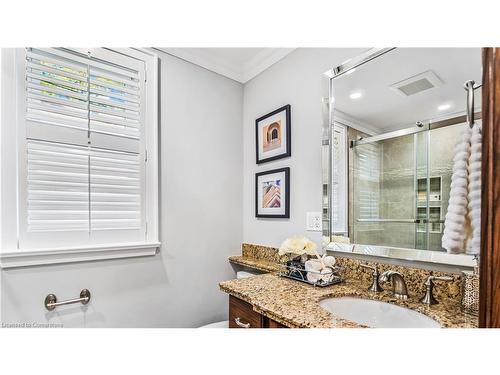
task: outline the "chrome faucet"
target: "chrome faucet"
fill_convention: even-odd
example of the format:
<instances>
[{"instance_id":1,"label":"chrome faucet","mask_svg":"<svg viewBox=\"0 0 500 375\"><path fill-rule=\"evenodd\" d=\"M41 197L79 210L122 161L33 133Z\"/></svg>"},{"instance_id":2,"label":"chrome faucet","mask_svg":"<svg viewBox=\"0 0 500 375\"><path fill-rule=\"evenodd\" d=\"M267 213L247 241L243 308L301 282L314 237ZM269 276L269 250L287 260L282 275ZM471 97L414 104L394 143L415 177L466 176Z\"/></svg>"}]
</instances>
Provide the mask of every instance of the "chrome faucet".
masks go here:
<instances>
[{"instance_id":1,"label":"chrome faucet","mask_svg":"<svg viewBox=\"0 0 500 375\"><path fill-rule=\"evenodd\" d=\"M408 293L406 284L403 277L399 272L389 270L382 273L379 278L379 282L385 282L389 280L392 281L393 289L393 295L398 299L404 300L408 299Z\"/></svg>"},{"instance_id":2,"label":"chrome faucet","mask_svg":"<svg viewBox=\"0 0 500 375\"><path fill-rule=\"evenodd\" d=\"M434 280L447 281L454 281L453 277L449 276L435 276L431 273L428 277L425 283L426 288L426 292L425 296L420 299L420 302L428 305L432 305L440 303L434 298L433 294Z\"/></svg>"}]
</instances>

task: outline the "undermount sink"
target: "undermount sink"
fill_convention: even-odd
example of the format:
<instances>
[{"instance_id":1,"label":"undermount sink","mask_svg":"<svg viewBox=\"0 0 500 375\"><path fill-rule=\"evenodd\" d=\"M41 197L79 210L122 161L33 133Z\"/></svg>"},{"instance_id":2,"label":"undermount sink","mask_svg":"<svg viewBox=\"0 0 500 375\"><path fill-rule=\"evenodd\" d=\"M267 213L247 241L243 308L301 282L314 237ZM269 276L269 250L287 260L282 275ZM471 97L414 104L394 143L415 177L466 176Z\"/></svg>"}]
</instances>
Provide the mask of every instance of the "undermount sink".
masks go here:
<instances>
[{"instance_id":1,"label":"undermount sink","mask_svg":"<svg viewBox=\"0 0 500 375\"><path fill-rule=\"evenodd\" d=\"M320 301L319 305L337 317L375 328L440 328L440 324L431 318L413 310L388 303L380 301L351 297L339 297L335 298L331 298Z\"/></svg>"}]
</instances>

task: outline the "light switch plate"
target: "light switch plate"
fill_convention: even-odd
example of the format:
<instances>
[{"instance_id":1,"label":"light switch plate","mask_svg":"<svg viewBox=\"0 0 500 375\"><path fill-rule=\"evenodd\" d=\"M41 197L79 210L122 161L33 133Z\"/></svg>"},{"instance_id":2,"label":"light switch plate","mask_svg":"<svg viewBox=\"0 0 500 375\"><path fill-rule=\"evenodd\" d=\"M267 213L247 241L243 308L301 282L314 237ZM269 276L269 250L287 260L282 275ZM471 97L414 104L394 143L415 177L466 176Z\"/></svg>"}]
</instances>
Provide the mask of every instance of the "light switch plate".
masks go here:
<instances>
[{"instance_id":1,"label":"light switch plate","mask_svg":"<svg viewBox=\"0 0 500 375\"><path fill-rule=\"evenodd\" d=\"M306 230L309 231L314 231L321 232L322 230L322 221L321 212L307 212L306 217Z\"/></svg>"}]
</instances>

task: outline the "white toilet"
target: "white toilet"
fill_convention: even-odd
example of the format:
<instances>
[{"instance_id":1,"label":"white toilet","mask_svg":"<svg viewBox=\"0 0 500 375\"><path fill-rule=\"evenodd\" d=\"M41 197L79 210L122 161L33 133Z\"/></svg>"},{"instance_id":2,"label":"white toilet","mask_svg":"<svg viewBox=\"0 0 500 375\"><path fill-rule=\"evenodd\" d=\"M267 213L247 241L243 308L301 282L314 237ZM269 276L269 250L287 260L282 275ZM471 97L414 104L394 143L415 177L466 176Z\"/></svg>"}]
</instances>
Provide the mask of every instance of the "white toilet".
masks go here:
<instances>
[{"instance_id":1,"label":"white toilet","mask_svg":"<svg viewBox=\"0 0 500 375\"><path fill-rule=\"evenodd\" d=\"M212 323L199 327L200 328L229 328L229 321L227 320L225 321L221 321ZM238 271L236 275L237 277L235 278L240 279L247 278L258 274L245 271Z\"/></svg>"}]
</instances>

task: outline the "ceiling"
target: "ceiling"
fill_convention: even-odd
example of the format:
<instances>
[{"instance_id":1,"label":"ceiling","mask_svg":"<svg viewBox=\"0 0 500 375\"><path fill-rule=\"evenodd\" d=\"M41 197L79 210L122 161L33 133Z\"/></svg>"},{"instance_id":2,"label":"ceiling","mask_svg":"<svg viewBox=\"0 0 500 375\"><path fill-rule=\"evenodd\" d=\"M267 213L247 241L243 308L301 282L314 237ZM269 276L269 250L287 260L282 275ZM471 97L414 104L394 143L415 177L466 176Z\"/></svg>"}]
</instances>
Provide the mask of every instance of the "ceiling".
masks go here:
<instances>
[{"instance_id":1,"label":"ceiling","mask_svg":"<svg viewBox=\"0 0 500 375\"><path fill-rule=\"evenodd\" d=\"M333 79L334 107L358 123L378 132L395 130L412 126L418 121L435 120L466 113L466 93L463 87L465 81L472 79L480 83L482 79L481 56L481 48L398 48L359 67L353 72ZM407 96L397 92L390 85L430 70L442 81L442 85ZM480 90L476 90L475 108L480 108Z\"/></svg>"},{"instance_id":2,"label":"ceiling","mask_svg":"<svg viewBox=\"0 0 500 375\"><path fill-rule=\"evenodd\" d=\"M269 67L283 58L294 50L293 48L155 48L157 49L185 60L242 83L245 83L256 76Z\"/></svg>"}]
</instances>

